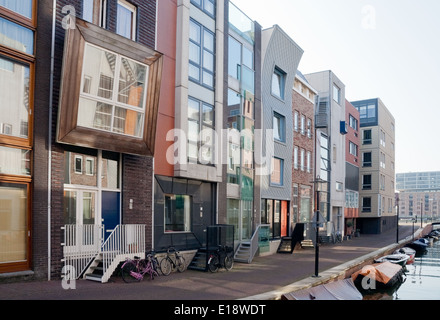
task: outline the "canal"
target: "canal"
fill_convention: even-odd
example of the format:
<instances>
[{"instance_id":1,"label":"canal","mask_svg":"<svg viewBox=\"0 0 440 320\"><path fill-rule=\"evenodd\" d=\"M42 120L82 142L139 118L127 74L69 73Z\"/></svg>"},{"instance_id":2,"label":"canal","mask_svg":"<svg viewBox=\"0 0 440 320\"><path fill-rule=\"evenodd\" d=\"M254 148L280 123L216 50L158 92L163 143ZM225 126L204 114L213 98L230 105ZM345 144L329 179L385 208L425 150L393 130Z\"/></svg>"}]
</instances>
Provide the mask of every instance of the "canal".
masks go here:
<instances>
[{"instance_id":1,"label":"canal","mask_svg":"<svg viewBox=\"0 0 440 320\"><path fill-rule=\"evenodd\" d=\"M372 296L364 296L364 300L440 300L440 241L436 241L428 249L425 253L416 256L414 263L406 266L405 279L399 288L393 292L382 293L378 293Z\"/></svg>"}]
</instances>

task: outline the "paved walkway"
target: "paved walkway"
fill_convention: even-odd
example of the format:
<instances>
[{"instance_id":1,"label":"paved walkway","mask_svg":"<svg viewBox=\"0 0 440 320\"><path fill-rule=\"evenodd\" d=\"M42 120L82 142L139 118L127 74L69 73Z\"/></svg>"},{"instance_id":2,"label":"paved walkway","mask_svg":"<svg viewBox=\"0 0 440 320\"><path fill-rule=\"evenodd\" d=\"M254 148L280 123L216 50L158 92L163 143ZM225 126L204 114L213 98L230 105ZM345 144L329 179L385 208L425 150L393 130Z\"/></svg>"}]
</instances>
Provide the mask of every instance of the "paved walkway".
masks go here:
<instances>
[{"instance_id":1,"label":"paved walkway","mask_svg":"<svg viewBox=\"0 0 440 320\"><path fill-rule=\"evenodd\" d=\"M105 284L84 280L76 280L76 289L67 290L63 289L61 280L0 284L0 300L174 300L213 300L258 299L264 300L279 299L282 292L290 292L292 288L311 285L311 281L319 281L319 279L309 277L314 274L315 262L315 252L312 248L295 251L291 254L276 254L264 257L256 257L251 264L235 263L233 270L228 272L222 270L215 274L191 270L187 270L183 273L173 273L167 277L160 277L153 280L145 280L139 283L125 284L120 277L112 277L110 282ZM352 264L353 261L378 250L396 243L396 230L379 235L366 235L336 244L328 244L320 247L319 266L321 280ZM412 226L401 226L399 230L400 239L408 239L412 233Z\"/></svg>"}]
</instances>

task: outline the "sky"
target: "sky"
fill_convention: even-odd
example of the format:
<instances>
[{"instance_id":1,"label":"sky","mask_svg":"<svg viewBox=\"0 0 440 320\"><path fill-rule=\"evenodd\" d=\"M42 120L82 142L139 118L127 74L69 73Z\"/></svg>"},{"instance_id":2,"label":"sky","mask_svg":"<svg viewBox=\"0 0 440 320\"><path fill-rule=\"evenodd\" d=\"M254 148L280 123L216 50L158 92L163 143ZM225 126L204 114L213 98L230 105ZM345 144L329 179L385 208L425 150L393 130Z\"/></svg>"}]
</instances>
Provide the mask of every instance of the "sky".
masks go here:
<instances>
[{"instance_id":1,"label":"sky","mask_svg":"<svg viewBox=\"0 0 440 320\"><path fill-rule=\"evenodd\" d=\"M434 171L440 171L440 139L438 139L440 126L440 99L436 98L440 93L440 2L435 0L257 0L231 0L250 18L256 21L265 29L277 24L305 51L298 69L304 74L331 69L346 86L346 100L353 101L374 98L380 98L395 118L396 134L395 140L396 156L395 163L396 173Z\"/></svg>"}]
</instances>

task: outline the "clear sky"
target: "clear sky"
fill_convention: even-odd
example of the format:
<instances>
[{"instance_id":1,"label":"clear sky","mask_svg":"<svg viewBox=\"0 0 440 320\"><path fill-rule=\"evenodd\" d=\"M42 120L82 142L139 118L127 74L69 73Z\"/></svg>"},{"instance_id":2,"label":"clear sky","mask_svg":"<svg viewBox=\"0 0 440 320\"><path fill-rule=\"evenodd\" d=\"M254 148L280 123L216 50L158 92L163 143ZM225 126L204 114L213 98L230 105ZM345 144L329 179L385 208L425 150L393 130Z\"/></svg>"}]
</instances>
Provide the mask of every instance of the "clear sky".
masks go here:
<instances>
[{"instance_id":1,"label":"clear sky","mask_svg":"<svg viewBox=\"0 0 440 320\"><path fill-rule=\"evenodd\" d=\"M277 24L305 51L298 69L304 73L309 73L331 69L346 86L346 98L350 101L374 98L380 98L394 116L396 124L396 173L430 171L440 171L440 13L440 0L434 0L240 0L231 1L253 20L257 21L264 29Z\"/></svg>"}]
</instances>

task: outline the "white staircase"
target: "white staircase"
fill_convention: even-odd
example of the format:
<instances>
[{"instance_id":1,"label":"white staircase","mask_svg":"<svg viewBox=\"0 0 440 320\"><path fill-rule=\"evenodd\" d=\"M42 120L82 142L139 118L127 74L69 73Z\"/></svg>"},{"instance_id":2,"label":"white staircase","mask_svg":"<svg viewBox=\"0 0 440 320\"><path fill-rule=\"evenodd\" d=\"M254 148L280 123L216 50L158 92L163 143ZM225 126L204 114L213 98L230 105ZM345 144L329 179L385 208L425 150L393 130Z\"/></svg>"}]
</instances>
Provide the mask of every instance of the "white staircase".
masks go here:
<instances>
[{"instance_id":1,"label":"white staircase","mask_svg":"<svg viewBox=\"0 0 440 320\"><path fill-rule=\"evenodd\" d=\"M85 247L90 248L85 256L83 247L75 241L75 246L64 244L65 248L65 256L63 260L66 266L73 266L76 271L76 280L83 274L83 278L104 283L108 281L120 263L128 258L134 259L136 257L144 258L146 249L145 240L145 225L118 225L104 243L100 245L102 238L98 237L92 238L94 244L92 248L90 244ZM83 228L73 227L75 228L66 228L66 238L79 239L84 239ZM78 268L72 264L79 260L84 268ZM95 231L93 234L102 234ZM69 250L66 249L73 248Z\"/></svg>"},{"instance_id":2,"label":"white staircase","mask_svg":"<svg viewBox=\"0 0 440 320\"><path fill-rule=\"evenodd\" d=\"M234 261L246 263L251 263L252 259L253 259L251 242L250 241L246 241L240 243L235 253L234 257Z\"/></svg>"},{"instance_id":3,"label":"white staircase","mask_svg":"<svg viewBox=\"0 0 440 320\"><path fill-rule=\"evenodd\" d=\"M234 261L246 263L251 263L256 254L259 249L260 245L260 241L263 241L263 239L260 239L260 230L268 229L270 225L258 225L252 236L250 240L240 242L240 243L235 253L234 257ZM267 238L267 235L262 236Z\"/></svg>"}]
</instances>

